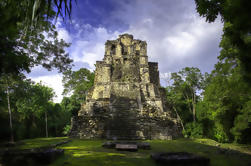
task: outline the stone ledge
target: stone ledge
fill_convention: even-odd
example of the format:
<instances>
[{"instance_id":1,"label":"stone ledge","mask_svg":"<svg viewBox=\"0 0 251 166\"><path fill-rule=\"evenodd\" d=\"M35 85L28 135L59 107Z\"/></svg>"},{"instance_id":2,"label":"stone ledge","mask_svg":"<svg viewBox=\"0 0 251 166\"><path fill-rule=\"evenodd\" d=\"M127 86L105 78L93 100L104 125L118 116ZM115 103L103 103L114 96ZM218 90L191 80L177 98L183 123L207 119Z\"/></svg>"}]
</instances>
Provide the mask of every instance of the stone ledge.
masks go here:
<instances>
[{"instance_id":1,"label":"stone ledge","mask_svg":"<svg viewBox=\"0 0 251 166\"><path fill-rule=\"evenodd\" d=\"M147 142L140 142L124 141L109 141L104 143L103 143L102 147L106 148L110 148L112 149L116 148L117 143L118 144L122 144L125 145L123 144L130 145L136 145L138 149L150 150L151 148L149 143Z\"/></svg>"},{"instance_id":2,"label":"stone ledge","mask_svg":"<svg viewBox=\"0 0 251 166\"><path fill-rule=\"evenodd\" d=\"M49 147L45 148L37 148L33 149L17 150L7 150L2 153L2 163L8 165L22 165L26 166L28 165L45 164L49 164L60 156L64 154L64 150L62 149L57 149Z\"/></svg>"},{"instance_id":3,"label":"stone ledge","mask_svg":"<svg viewBox=\"0 0 251 166\"><path fill-rule=\"evenodd\" d=\"M116 150L123 151L137 151L138 150L138 146L135 144L127 144L119 143L121 144L116 144L115 147Z\"/></svg>"}]
</instances>

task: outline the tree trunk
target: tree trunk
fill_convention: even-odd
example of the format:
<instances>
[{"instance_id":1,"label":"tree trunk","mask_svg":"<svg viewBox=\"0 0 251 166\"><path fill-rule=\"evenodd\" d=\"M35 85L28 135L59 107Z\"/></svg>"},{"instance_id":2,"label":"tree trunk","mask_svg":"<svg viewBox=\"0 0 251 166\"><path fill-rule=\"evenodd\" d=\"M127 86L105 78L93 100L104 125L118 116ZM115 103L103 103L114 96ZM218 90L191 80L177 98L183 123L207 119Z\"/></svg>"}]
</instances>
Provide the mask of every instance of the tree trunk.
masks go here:
<instances>
[{"instance_id":1,"label":"tree trunk","mask_svg":"<svg viewBox=\"0 0 251 166\"><path fill-rule=\"evenodd\" d=\"M10 104L9 88L8 86L9 86L7 82L7 95L8 109L9 116L10 130L10 142L14 142L13 128L12 121L12 116Z\"/></svg>"},{"instance_id":2,"label":"tree trunk","mask_svg":"<svg viewBox=\"0 0 251 166\"><path fill-rule=\"evenodd\" d=\"M48 130L47 117L47 111L45 111L45 118L46 132L46 136L48 139Z\"/></svg>"},{"instance_id":3,"label":"tree trunk","mask_svg":"<svg viewBox=\"0 0 251 166\"><path fill-rule=\"evenodd\" d=\"M188 104L189 106L188 107L190 112L192 113L192 107L193 107L189 101ZM189 98L187 94L183 94L184 98L187 100L189 100Z\"/></svg>"},{"instance_id":4,"label":"tree trunk","mask_svg":"<svg viewBox=\"0 0 251 166\"><path fill-rule=\"evenodd\" d=\"M29 113L29 114L25 119L25 124L26 126L25 131L25 135L24 136L28 138L32 138L33 136L32 131L31 133L31 129L35 120L34 121L34 116Z\"/></svg>"},{"instance_id":5,"label":"tree trunk","mask_svg":"<svg viewBox=\"0 0 251 166\"><path fill-rule=\"evenodd\" d=\"M195 93L193 93L192 101L193 109L193 122L197 121L196 120L196 104L195 97Z\"/></svg>"},{"instance_id":6,"label":"tree trunk","mask_svg":"<svg viewBox=\"0 0 251 166\"><path fill-rule=\"evenodd\" d=\"M181 125L183 130L185 131L185 130L182 120L179 115L175 107L172 108L175 110L178 120L179 119L181 123Z\"/></svg>"},{"instance_id":7,"label":"tree trunk","mask_svg":"<svg viewBox=\"0 0 251 166\"><path fill-rule=\"evenodd\" d=\"M59 136L57 135L58 131L57 133L58 128L57 127L57 123L55 126L55 136Z\"/></svg>"}]
</instances>

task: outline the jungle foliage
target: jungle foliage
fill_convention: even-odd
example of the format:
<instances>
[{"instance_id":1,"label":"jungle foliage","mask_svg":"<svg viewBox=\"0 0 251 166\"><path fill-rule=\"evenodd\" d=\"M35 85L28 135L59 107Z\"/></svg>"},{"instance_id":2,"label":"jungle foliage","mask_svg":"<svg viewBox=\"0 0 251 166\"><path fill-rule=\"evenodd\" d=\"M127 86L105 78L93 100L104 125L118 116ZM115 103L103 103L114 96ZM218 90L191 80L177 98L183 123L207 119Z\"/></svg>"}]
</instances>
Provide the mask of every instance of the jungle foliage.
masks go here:
<instances>
[{"instance_id":1,"label":"jungle foliage","mask_svg":"<svg viewBox=\"0 0 251 166\"><path fill-rule=\"evenodd\" d=\"M220 55L218 57L218 62L215 66L214 70L209 74L207 73L203 74L196 68L185 68L177 73L172 73L171 79L173 83L171 86L167 87L167 98L172 104L172 109L176 109L185 127L183 131L184 135L188 137L198 137L196 138L204 137L211 138L220 142L229 142L250 143L251 139L251 90L250 85L243 76L242 71L241 63L238 57L239 57L240 51L238 47L233 45L227 34L223 34L220 45L221 49ZM192 118L195 113L195 119ZM226 23L225 27L229 25Z\"/></svg>"},{"instance_id":2,"label":"jungle foliage","mask_svg":"<svg viewBox=\"0 0 251 166\"><path fill-rule=\"evenodd\" d=\"M250 56L251 48L251 39L250 41L251 24L250 20L251 14L251 1L247 0L195 0L197 12L203 17L205 17L207 22L214 22L219 15L224 25L225 23L224 30L224 36L227 36L229 41L231 45L238 49L239 52L236 57L239 61L240 66L241 74L247 82L251 83L251 54Z\"/></svg>"},{"instance_id":3,"label":"jungle foliage","mask_svg":"<svg viewBox=\"0 0 251 166\"><path fill-rule=\"evenodd\" d=\"M7 84L6 78L2 77L0 81L1 96L0 117L1 128L0 129L1 135L0 139L5 140L9 138L12 133L14 138L12 141L27 138L41 137L62 135L63 128L69 120L70 114L62 109L60 104L51 102L54 95L53 89L52 89L39 83L35 83L28 79L12 78L9 77L8 80L12 84ZM9 114L8 109L8 105L10 106L11 114ZM10 127L10 123L12 123L12 132ZM7 97L7 96L9 97L9 102ZM10 116L12 120L10 122Z\"/></svg>"},{"instance_id":4,"label":"jungle foliage","mask_svg":"<svg viewBox=\"0 0 251 166\"><path fill-rule=\"evenodd\" d=\"M62 129L65 125L65 119L69 119L66 112L61 111L61 106L52 102L52 98L54 95L53 90L41 84L36 84L25 77L24 73L29 73L34 66L41 66L49 70L56 69L60 72L70 69L72 60L69 58L69 54L64 50L71 44L59 39L54 22L60 14L64 19L67 13L70 18L72 0L53 0L2 0L0 3L0 87L0 124L1 122L0 135L1 139L11 138L11 140L42 136L52 136L61 135Z\"/></svg>"},{"instance_id":5,"label":"jungle foliage","mask_svg":"<svg viewBox=\"0 0 251 166\"><path fill-rule=\"evenodd\" d=\"M84 100L85 101L87 93L93 85L94 83L94 73L84 68L80 68L79 70L75 71L69 70L63 73L63 83L64 89L63 94L66 95L70 95L70 97L64 97L62 103L63 104L65 105L72 114L72 115L76 115L80 109L81 104Z\"/></svg>"}]
</instances>

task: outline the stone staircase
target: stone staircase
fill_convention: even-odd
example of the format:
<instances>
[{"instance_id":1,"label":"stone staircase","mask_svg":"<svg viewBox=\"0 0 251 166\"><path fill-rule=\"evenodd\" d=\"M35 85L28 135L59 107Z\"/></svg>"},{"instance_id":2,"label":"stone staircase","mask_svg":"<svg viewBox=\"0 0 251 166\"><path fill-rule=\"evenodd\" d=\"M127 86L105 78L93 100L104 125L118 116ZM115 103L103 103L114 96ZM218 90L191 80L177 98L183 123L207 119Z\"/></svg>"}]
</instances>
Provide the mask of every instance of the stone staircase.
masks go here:
<instances>
[{"instance_id":1,"label":"stone staircase","mask_svg":"<svg viewBox=\"0 0 251 166\"><path fill-rule=\"evenodd\" d=\"M106 131L108 140L109 139L117 139L121 140L138 139L138 136L136 135L137 127L138 129L137 123L138 119L137 118L138 108L134 108L133 110L132 106L131 108L129 102L120 102L112 105L111 104L111 109L110 109L112 116L110 120L109 121L109 130Z\"/></svg>"}]
</instances>

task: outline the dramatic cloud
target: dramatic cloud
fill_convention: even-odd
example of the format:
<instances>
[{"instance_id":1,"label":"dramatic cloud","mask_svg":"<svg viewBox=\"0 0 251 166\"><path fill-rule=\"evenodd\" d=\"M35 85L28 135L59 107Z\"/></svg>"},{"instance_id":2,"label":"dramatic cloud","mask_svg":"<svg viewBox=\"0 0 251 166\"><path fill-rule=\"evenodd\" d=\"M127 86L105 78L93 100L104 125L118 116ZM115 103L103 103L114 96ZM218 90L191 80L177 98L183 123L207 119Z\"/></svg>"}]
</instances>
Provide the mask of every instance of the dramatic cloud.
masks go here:
<instances>
[{"instance_id":1,"label":"dramatic cloud","mask_svg":"<svg viewBox=\"0 0 251 166\"><path fill-rule=\"evenodd\" d=\"M77 33L73 35L73 40L72 45L70 49L70 53L75 62L82 62L86 64L88 66L83 66L92 70L96 69L94 65L97 60L102 60L104 53L105 44L106 40L115 39L119 34L119 32L115 31L116 32L109 33L107 29L103 27L93 27L89 24L85 24L81 25L77 24L74 26L75 30L80 29Z\"/></svg>"},{"instance_id":2,"label":"dramatic cloud","mask_svg":"<svg viewBox=\"0 0 251 166\"><path fill-rule=\"evenodd\" d=\"M120 0L120 5L123 7L122 10L114 11L117 14L114 14L115 17L126 16L121 18L130 25L127 31L128 32L133 34L135 38L146 40L148 44L148 53L150 60L159 62L159 67L161 72L170 72L177 71L186 66L192 66L199 67L204 72L210 72L216 62L219 51L218 47L222 31L222 25L219 20L212 24L206 23L204 19L199 17L197 13L196 13L194 1L190 0L169 1L171 0L162 1L148 0L143 3L139 0L135 0L130 4Z\"/></svg>"},{"instance_id":3,"label":"dramatic cloud","mask_svg":"<svg viewBox=\"0 0 251 166\"><path fill-rule=\"evenodd\" d=\"M218 47L222 32L222 23L218 20L214 23L206 23L204 19L198 16L195 9L195 4L193 0L180 0L176 1L170 0L106 0L107 1L100 0L90 1L88 0L78 1L78 6L73 6L72 25L57 24L57 28L59 32L59 37L73 44L68 50L74 62L74 70L84 67L92 70L96 69L94 65L97 60L102 60L104 53L104 45L107 40L116 39L120 33L129 33L134 35L134 38L147 41L148 45L148 55L150 61L154 61L159 63L159 68L161 75L162 85L170 77L170 73L181 70L184 67L191 66L200 68L204 72L210 72L217 61L217 57L219 54L219 47ZM58 96L61 96L62 87L58 89L62 76L56 73L56 71L50 72L45 71L38 67L29 75L37 81L42 79L42 81L46 82L55 88Z\"/></svg>"}]
</instances>

